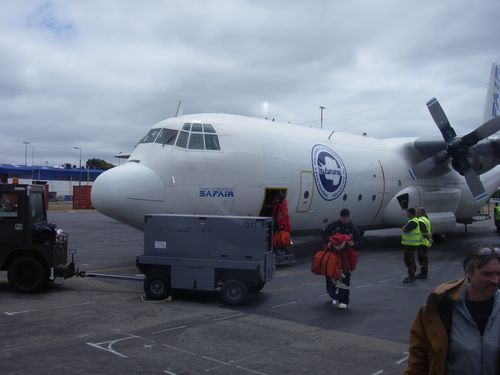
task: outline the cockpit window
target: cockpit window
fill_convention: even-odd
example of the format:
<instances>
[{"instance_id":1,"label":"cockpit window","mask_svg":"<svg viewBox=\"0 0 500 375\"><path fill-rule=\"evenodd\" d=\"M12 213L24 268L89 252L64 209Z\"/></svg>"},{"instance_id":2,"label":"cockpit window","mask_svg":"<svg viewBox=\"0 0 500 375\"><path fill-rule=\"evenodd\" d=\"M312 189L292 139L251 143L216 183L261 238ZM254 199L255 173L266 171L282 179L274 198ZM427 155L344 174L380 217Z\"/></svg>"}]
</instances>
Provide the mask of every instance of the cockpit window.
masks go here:
<instances>
[{"instance_id":1,"label":"cockpit window","mask_svg":"<svg viewBox=\"0 0 500 375\"><path fill-rule=\"evenodd\" d=\"M207 133L215 133L215 130L211 124L203 124L204 132Z\"/></svg>"},{"instance_id":2,"label":"cockpit window","mask_svg":"<svg viewBox=\"0 0 500 375\"><path fill-rule=\"evenodd\" d=\"M148 133L140 142L141 143L150 143L154 142L158 135L161 130L161 128L153 128L155 129L151 129Z\"/></svg>"},{"instance_id":3,"label":"cockpit window","mask_svg":"<svg viewBox=\"0 0 500 375\"><path fill-rule=\"evenodd\" d=\"M177 139L176 145L177 147L186 148L189 136L189 133L185 131L180 131L179 135Z\"/></svg>"},{"instance_id":4,"label":"cockpit window","mask_svg":"<svg viewBox=\"0 0 500 375\"><path fill-rule=\"evenodd\" d=\"M192 126L191 131L194 132L200 132L204 131L202 129L202 124L197 123L193 123Z\"/></svg>"},{"instance_id":5,"label":"cockpit window","mask_svg":"<svg viewBox=\"0 0 500 375\"><path fill-rule=\"evenodd\" d=\"M190 123L185 123L183 126L183 130L190 131L191 125Z\"/></svg>"},{"instance_id":6,"label":"cockpit window","mask_svg":"<svg viewBox=\"0 0 500 375\"><path fill-rule=\"evenodd\" d=\"M178 131L176 130L168 129L164 128L159 135L156 140L156 143L160 143L166 145L174 145L177 137Z\"/></svg>"},{"instance_id":7,"label":"cockpit window","mask_svg":"<svg viewBox=\"0 0 500 375\"><path fill-rule=\"evenodd\" d=\"M191 149L203 150L204 148L204 143L203 134L199 134L191 133L189 140L189 144L188 148Z\"/></svg>"},{"instance_id":8,"label":"cockpit window","mask_svg":"<svg viewBox=\"0 0 500 375\"><path fill-rule=\"evenodd\" d=\"M205 146L207 150L220 150L220 146L219 144L217 135L211 134L206 134L204 135L205 139Z\"/></svg>"}]
</instances>

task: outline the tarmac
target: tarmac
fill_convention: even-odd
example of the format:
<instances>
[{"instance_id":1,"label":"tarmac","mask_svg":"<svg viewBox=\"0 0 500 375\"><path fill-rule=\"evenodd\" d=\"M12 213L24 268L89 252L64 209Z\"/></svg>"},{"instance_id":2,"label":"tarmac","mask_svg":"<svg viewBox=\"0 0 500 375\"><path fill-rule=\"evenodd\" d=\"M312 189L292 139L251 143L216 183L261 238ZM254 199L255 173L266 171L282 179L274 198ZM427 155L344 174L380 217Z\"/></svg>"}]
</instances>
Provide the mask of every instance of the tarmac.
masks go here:
<instances>
[{"instance_id":1,"label":"tarmac","mask_svg":"<svg viewBox=\"0 0 500 375\"><path fill-rule=\"evenodd\" d=\"M478 242L499 242L492 220L471 224L466 233L462 224L442 242L433 246L430 251L430 278L410 285L401 283L406 274L399 242L399 229L367 231L364 238L364 247L360 250L358 268L352 275L351 302L347 311L337 310L325 291L324 277L311 274L310 264L313 253L321 246L319 237L293 237L297 263L276 269L275 277L260 293L250 296L246 304L235 307L225 306L217 293L186 292L174 294L172 301L144 301L142 282L84 278L58 279L48 290L38 294L15 294L8 287L5 271L0 273L0 375L40 374L246 374L343 374L382 375L403 373L407 363L409 329L419 306L424 303L429 292L442 282L462 277L461 261L467 248ZM49 219L69 234L70 248L77 251L75 259L80 270L115 274L136 275L135 257L142 253L143 233L90 210L70 211L49 211Z\"/></svg>"}]
</instances>

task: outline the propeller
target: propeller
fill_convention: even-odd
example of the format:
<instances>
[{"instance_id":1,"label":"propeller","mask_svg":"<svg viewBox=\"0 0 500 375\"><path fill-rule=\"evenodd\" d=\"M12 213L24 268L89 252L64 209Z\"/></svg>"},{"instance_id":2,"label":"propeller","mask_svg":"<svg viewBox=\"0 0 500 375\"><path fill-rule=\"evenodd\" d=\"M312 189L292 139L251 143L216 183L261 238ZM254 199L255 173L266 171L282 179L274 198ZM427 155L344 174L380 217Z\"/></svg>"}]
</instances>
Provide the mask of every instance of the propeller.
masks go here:
<instances>
[{"instance_id":1,"label":"propeller","mask_svg":"<svg viewBox=\"0 0 500 375\"><path fill-rule=\"evenodd\" d=\"M455 131L451 126L441 106L435 97L427 102L427 106L434 121L438 127L447 145L445 149L438 152L432 156L418 163L412 168L409 171L413 179L424 177L440 164L451 158L453 168L459 173L464 176L471 192L477 202L483 199L487 196L484 187L478 175L471 165L468 158L470 149L480 141L492 135L500 130L500 117L495 117L484 123L468 134L462 137L458 137Z\"/></svg>"}]
</instances>

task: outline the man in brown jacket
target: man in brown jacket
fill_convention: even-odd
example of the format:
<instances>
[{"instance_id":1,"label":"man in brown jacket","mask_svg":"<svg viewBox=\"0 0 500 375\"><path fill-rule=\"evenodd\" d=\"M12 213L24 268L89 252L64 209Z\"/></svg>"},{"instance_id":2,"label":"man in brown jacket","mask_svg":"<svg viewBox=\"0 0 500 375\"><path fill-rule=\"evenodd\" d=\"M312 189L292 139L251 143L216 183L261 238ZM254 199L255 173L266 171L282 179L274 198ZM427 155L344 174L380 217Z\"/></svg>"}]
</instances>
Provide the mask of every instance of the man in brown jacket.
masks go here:
<instances>
[{"instance_id":1,"label":"man in brown jacket","mask_svg":"<svg viewBox=\"0 0 500 375\"><path fill-rule=\"evenodd\" d=\"M500 290L500 248L477 245L463 261L464 270L466 278L449 282L438 286L434 292L429 295L426 305L421 307L411 328L408 364L405 375L444 374L448 375L465 374L500 375Z\"/></svg>"}]
</instances>

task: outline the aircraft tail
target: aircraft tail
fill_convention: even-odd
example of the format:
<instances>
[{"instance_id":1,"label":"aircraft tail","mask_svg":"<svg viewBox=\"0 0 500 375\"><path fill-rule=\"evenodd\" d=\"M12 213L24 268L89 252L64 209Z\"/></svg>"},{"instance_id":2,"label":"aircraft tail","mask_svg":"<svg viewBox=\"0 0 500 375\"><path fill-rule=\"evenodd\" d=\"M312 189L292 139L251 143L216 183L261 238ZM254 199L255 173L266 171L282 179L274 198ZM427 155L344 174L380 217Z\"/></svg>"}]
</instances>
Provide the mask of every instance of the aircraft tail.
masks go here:
<instances>
[{"instance_id":1,"label":"aircraft tail","mask_svg":"<svg viewBox=\"0 0 500 375\"><path fill-rule=\"evenodd\" d=\"M492 65L485 106L483 117L483 124L492 118L500 115L500 65L493 63Z\"/></svg>"}]
</instances>

